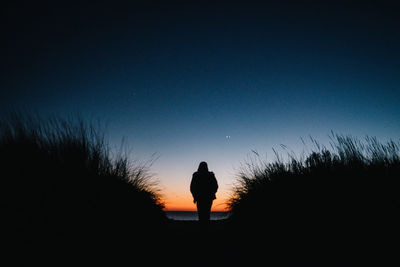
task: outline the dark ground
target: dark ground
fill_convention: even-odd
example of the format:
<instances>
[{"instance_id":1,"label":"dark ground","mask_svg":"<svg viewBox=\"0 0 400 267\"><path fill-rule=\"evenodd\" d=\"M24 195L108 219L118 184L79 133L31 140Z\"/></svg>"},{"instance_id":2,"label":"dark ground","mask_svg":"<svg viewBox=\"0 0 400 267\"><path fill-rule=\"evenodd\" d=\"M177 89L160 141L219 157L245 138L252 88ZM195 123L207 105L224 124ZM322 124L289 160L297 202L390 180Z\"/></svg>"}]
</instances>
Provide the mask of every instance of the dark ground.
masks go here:
<instances>
[{"instance_id":1,"label":"dark ground","mask_svg":"<svg viewBox=\"0 0 400 267\"><path fill-rule=\"evenodd\" d=\"M231 262L233 249L227 241L228 240L227 221L223 220L210 221L207 225L203 225L198 221L178 221L170 220L168 227L168 231L166 241L166 257L171 259L173 265L178 266L221 266L230 265Z\"/></svg>"},{"instance_id":2,"label":"dark ground","mask_svg":"<svg viewBox=\"0 0 400 267\"><path fill-rule=\"evenodd\" d=\"M209 225L203 225L196 221L176 221L170 220L168 227L164 252L165 262L174 266L362 266L366 264L371 264L385 266L397 266L398 243L388 244L380 240L372 240L367 232L360 240L337 236L334 229L327 229L317 237L309 238L306 233L278 238L268 231L261 233L257 227L253 229L248 224L246 227L233 224L228 220L210 221Z\"/></svg>"},{"instance_id":3,"label":"dark ground","mask_svg":"<svg viewBox=\"0 0 400 267\"><path fill-rule=\"evenodd\" d=\"M243 226L234 225L227 220L210 221L209 224L203 225L197 221L175 221L171 220L168 227L166 250L167 258L171 259L173 266L336 266L336 259L328 258L324 259L320 256L322 252L321 250L318 255L314 255L317 251L309 251L307 248L307 240L304 240L304 244L298 244L298 240L292 240L292 244L276 243L271 244L265 233L255 233L253 229ZM351 266L343 263L337 266ZM303 246L300 250L299 246Z\"/></svg>"},{"instance_id":4,"label":"dark ground","mask_svg":"<svg viewBox=\"0 0 400 267\"><path fill-rule=\"evenodd\" d=\"M7 266L231 266L363 266L367 265L378 266L398 266L399 240L389 239L394 242L371 239L371 235L366 232L364 237L359 240L345 236L338 236L334 229L324 229L319 236L310 238L308 233L300 233L292 235L280 235L284 232L291 232L286 229L261 229L259 225L243 225L235 224L228 220L211 221L204 225L197 221L179 221L169 220L166 226L158 232L136 229L137 234L124 239L103 236L100 231L88 241L81 237L77 239L65 238L69 243L59 242L41 247L35 242L28 244L22 249L21 244L15 244L18 252L14 255L10 255L13 263Z\"/></svg>"}]
</instances>

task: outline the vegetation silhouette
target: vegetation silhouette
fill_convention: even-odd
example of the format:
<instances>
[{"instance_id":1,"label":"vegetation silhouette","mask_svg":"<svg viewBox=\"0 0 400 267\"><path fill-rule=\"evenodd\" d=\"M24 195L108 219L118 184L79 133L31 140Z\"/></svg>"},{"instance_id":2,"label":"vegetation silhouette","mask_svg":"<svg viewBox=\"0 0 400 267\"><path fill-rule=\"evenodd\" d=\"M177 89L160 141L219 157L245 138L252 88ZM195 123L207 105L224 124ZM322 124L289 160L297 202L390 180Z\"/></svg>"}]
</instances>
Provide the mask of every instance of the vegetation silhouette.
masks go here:
<instances>
[{"instance_id":1,"label":"vegetation silhouette","mask_svg":"<svg viewBox=\"0 0 400 267\"><path fill-rule=\"evenodd\" d=\"M209 172L207 163L203 161L199 165L197 172L193 173L193 174L190 186L190 190L193 196L194 201L193 202L197 204L197 206L199 221L204 222L208 222L210 219L210 213L213 201L216 197L215 195L218 189L218 185L217 181L213 172Z\"/></svg>"},{"instance_id":2,"label":"vegetation silhouette","mask_svg":"<svg viewBox=\"0 0 400 267\"><path fill-rule=\"evenodd\" d=\"M262 160L257 156L242 166L231 198L228 203L231 209L229 220L213 221L204 226L195 222L174 222L166 219L159 190L149 174L147 165L132 164L124 154L113 155L100 130L77 119L52 118L48 119L14 113L0 121L0 157L2 176L2 195L5 200L3 218L7 247L18 255L11 255L14 265L44 266L77 265L135 265L158 266L167 262L168 257L179 257L173 261L175 266L255 266L273 264L281 266L352 266L377 260L379 265L394 265L398 251L395 244L399 241L400 209L400 156L399 143L391 141L383 145L374 138L367 138L363 143L355 138L332 134L331 150L313 141L316 149L300 159L291 154L288 161L283 161L278 155L276 161L270 163ZM199 165L199 172L210 173L203 163ZM216 187L207 194L214 197ZM195 200L200 201L201 197L194 193Z\"/></svg>"},{"instance_id":3,"label":"vegetation silhouette","mask_svg":"<svg viewBox=\"0 0 400 267\"><path fill-rule=\"evenodd\" d=\"M228 202L231 212L232 233L241 233L244 237L239 243L243 244L243 250L253 255L262 255L268 251L271 261L273 257L282 264L286 261L291 264L302 262L308 264L352 265L356 262L370 262L375 259L380 263L392 260L397 253L393 242L398 242L400 217L400 160L399 143L392 141L385 144L378 142L376 138L367 137L363 143L354 137L331 134L331 149L322 146L312 139L316 149L300 159L290 154L287 163L275 152L277 157L276 161L269 163L261 159L258 154L243 165L239 172L233 194Z\"/></svg>"},{"instance_id":4,"label":"vegetation silhouette","mask_svg":"<svg viewBox=\"0 0 400 267\"><path fill-rule=\"evenodd\" d=\"M127 156L121 154L113 156L105 139L98 129L77 119L66 120L61 118L42 119L38 116L31 116L14 113L2 120L0 127L0 155L3 195L6 201L4 217L7 225L9 247L21 255L13 259L14 263L25 260L30 265L60 264L79 257L81 264L84 256L93 264L97 261L105 264L106 258L114 264L129 257L129 261L140 260L140 248L152 242L151 238L163 231L166 220L161 199L155 183L150 176L146 165L134 165L129 162ZM138 249L133 253L125 253L134 248Z\"/></svg>"}]
</instances>

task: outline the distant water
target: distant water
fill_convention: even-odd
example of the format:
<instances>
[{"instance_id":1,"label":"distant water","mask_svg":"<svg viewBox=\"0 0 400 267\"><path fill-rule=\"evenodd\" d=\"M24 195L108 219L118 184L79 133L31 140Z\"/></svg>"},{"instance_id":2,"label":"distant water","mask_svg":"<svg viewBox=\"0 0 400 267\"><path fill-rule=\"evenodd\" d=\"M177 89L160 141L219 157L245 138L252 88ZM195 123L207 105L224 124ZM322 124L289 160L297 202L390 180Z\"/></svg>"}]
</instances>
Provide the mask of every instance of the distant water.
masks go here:
<instances>
[{"instance_id":1,"label":"distant water","mask_svg":"<svg viewBox=\"0 0 400 267\"><path fill-rule=\"evenodd\" d=\"M178 220L190 221L194 220L198 220L198 217L197 212L187 211L166 211L166 214L169 219ZM229 213L227 212L211 212L210 219L211 220L220 220L225 219L228 217Z\"/></svg>"}]
</instances>

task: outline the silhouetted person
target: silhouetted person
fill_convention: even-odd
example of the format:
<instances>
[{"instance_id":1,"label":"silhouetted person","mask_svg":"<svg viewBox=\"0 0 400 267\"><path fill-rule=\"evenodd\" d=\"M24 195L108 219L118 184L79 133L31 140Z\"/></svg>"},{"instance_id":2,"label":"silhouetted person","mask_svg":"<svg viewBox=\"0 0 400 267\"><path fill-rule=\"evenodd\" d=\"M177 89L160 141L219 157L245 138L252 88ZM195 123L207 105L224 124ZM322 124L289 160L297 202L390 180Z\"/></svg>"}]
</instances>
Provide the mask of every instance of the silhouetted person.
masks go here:
<instances>
[{"instance_id":1,"label":"silhouetted person","mask_svg":"<svg viewBox=\"0 0 400 267\"><path fill-rule=\"evenodd\" d=\"M218 187L217 181L213 172L208 172L208 167L206 162L201 162L198 167L198 171L193 174L191 182L190 189L194 199L194 201L197 205L198 214L199 220L203 222L205 221L209 221L210 217L210 212L213 200L217 198L215 195L217 191Z\"/></svg>"}]
</instances>

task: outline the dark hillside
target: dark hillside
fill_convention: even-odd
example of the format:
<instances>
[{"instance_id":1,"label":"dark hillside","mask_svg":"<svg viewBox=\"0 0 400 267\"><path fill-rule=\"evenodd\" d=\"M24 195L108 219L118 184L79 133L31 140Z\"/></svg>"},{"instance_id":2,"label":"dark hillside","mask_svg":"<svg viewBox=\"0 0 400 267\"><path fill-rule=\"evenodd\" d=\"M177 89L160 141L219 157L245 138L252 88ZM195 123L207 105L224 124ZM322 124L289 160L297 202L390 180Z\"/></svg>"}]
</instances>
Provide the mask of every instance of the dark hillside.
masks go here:
<instances>
[{"instance_id":1,"label":"dark hillside","mask_svg":"<svg viewBox=\"0 0 400 267\"><path fill-rule=\"evenodd\" d=\"M48 261L62 261L84 255L89 259L92 252L97 255L94 259L102 261L102 257L114 252L123 254L124 249L138 247L161 231L166 221L162 203L145 166L131 166L126 157L122 156L113 157L102 134L94 128L76 120L51 119L43 120L39 118L14 115L2 121L0 131L0 157L2 177L2 194L5 198L5 216L10 248L23 256L17 260L26 260L34 266L37 262L44 264ZM134 258L139 255L128 256Z\"/></svg>"},{"instance_id":2,"label":"dark hillside","mask_svg":"<svg viewBox=\"0 0 400 267\"><path fill-rule=\"evenodd\" d=\"M352 138L335 135L332 139L332 149L329 150L316 144L317 150L311 153L303 159L297 159L292 156L290 161L286 163L279 159L274 163L252 162L245 165L239 176L235 192L229 203L232 209L231 221L239 227L246 230L250 241L252 237L261 240L265 244L257 249L281 247L285 251L297 252L303 257L305 251L315 251L311 257L330 257L339 263L349 257L367 262L379 252L383 255L394 255L396 241L399 237L400 213L400 155L399 144L392 141L383 145L373 138L367 138L364 143ZM386 261L389 257L383 257Z\"/></svg>"}]
</instances>

